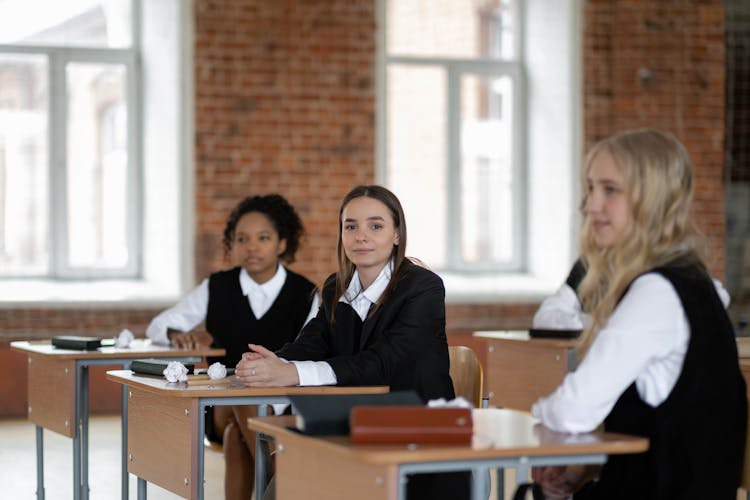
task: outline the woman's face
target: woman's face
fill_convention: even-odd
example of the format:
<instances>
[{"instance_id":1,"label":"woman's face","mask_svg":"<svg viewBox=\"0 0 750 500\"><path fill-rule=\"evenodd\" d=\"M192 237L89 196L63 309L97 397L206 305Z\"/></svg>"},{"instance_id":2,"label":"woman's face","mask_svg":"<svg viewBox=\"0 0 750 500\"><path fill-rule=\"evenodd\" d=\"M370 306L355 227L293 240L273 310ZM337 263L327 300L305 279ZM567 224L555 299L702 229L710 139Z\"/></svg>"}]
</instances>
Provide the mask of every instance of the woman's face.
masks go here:
<instances>
[{"instance_id":1,"label":"woman's face","mask_svg":"<svg viewBox=\"0 0 750 500\"><path fill-rule=\"evenodd\" d=\"M399 238L393 218L387 206L380 201L369 197L364 196L352 199L344 208L342 212L342 245L348 258L357 268L360 273L377 274L391 258L393 247L399 243Z\"/></svg>"},{"instance_id":2,"label":"woman's face","mask_svg":"<svg viewBox=\"0 0 750 500\"><path fill-rule=\"evenodd\" d=\"M286 249L286 240L280 238L271 220L261 212L249 212L242 216L237 223L231 249L231 256L233 264L242 266L255 282L261 284L271 279L277 271L279 256L283 254Z\"/></svg>"},{"instance_id":3,"label":"woman's face","mask_svg":"<svg viewBox=\"0 0 750 500\"><path fill-rule=\"evenodd\" d=\"M609 248L621 242L629 230L632 223L631 208L626 189L625 179L611 154L605 150L601 150L593 159L589 167L587 178L587 193L584 211L586 218L586 223L590 225L597 247L602 248Z\"/></svg>"}]
</instances>

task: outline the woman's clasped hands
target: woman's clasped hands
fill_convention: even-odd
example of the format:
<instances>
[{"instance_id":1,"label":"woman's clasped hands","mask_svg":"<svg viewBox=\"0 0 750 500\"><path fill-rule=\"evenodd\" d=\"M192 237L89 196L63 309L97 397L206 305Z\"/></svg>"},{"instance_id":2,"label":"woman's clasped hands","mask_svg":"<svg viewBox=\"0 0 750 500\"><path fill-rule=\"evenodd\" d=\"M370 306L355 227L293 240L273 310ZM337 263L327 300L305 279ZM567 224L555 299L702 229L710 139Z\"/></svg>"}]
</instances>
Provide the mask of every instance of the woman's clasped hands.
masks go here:
<instances>
[{"instance_id":1,"label":"woman's clasped hands","mask_svg":"<svg viewBox=\"0 0 750 500\"><path fill-rule=\"evenodd\" d=\"M243 354L242 358L236 367L235 374L236 379L244 385L252 387L268 387L291 386L299 385L299 376L295 365L279 358L271 351L260 345L248 344L250 351Z\"/></svg>"}]
</instances>

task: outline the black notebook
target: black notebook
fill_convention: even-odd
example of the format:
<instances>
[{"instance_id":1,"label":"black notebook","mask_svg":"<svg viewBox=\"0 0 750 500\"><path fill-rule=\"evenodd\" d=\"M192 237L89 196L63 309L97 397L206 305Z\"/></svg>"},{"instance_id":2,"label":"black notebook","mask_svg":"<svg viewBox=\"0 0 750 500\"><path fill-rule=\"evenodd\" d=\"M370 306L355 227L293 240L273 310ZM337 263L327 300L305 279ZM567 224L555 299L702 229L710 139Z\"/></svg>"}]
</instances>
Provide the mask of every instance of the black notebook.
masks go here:
<instances>
[{"instance_id":1,"label":"black notebook","mask_svg":"<svg viewBox=\"0 0 750 500\"><path fill-rule=\"evenodd\" d=\"M579 329L530 329L529 334L531 338L545 338L568 339L574 339L578 337L583 331Z\"/></svg>"},{"instance_id":2,"label":"black notebook","mask_svg":"<svg viewBox=\"0 0 750 500\"><path fill-rule=\"evenodd\" d=\"M169 362L175 360L147 358L149 359L136 359L131 362L130 368L134 373L163 376L164 369L168 366ZM188 373L192 373L194 369L194 363L181 363L187 368Z\"/></svg>"},{"instance_id":3,"label":"black notebook","mask_svg":"<svg viewBox=\"0 0 750 500\"><path fill-rule=\"evenodd\" d=\"M355 406L424 406L423 400L413 391L396 391L391 393L377 394L339 395L290 395L289 398L297 414L297 429L306 434L317 435L349 435L349 421L351 409Z\"/></svg>"},{"instance_id":4,"label":"black notebook","mask_svg":"<svg viewBox=\"0 0 750 500\"><path fill-rule=\"evenodd\" d=\"M101 338L94 337L72 336L56 336L51 339L51 344L55 347L63 349L78 350L95 350L101 347Z\"/></svg>"}]
</instances>

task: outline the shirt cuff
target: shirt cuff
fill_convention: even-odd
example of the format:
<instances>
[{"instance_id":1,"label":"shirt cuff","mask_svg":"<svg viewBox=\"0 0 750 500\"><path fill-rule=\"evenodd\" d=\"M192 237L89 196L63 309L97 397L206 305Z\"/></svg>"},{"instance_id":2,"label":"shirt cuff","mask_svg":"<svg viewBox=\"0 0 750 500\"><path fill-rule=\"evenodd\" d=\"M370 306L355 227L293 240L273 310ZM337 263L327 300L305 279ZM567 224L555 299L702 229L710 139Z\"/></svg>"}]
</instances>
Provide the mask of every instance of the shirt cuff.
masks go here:
<instances>
[{"instance_id":1,"label":"shirt cuff","mask_svg":"<svg viewBox=\"0 0 750 500\"><path fill-rule=\"evenodd\" d=\"M167 327L162 324L152 322L148 327L146 331L146 337L150 339L154 344L165 345L170 346L171 342L168 337L167 332Z\"/></svg>"},{"instance_id":2,"label":"shirt cuff","mask_svg":"<svg viewBox=\"0 0 750 500\"><path fill-rule=\"evenodd\" d=\"M332 368L327 362L319 361L291 361L297 369L300 386L309 386L334 385L338 382L336 376Z\"/></svg>"}]
</instances>

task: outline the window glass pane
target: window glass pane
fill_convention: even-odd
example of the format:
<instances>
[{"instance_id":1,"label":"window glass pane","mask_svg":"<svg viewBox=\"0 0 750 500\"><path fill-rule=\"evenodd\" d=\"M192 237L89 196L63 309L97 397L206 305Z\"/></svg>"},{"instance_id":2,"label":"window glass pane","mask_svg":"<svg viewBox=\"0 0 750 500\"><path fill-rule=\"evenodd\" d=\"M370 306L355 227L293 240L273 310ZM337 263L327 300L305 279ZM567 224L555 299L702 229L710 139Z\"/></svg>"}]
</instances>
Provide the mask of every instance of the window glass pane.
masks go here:
<instances>
[{"instance_id":1,"label":"window glass pane","mask_svg":"<svg viewBox=\"0 0 750 500\"><path fill-rule=\"evenodd\" d=\"M508 77L492 77L473 75L464 75L461 80L461 223L461 256L464 263L510 263L513 256L514 240L513 222L517 216L513 200L513 153L512 144L513 114L512 105L513 93L512 80Z\"/></svg>"},{"instance_id":2,"label":"window glass pane","mask_svg":"<svg viewBox=\"0 0 750 500\"><path fill-rule=\"evenodd\" d=\"M48 143L48 122L47 118L48 100L47 59L42 56L13 55L0 54L0 276L39 275L48 271Z\"/></svg>"},{"instance_id":3,"label":"window glass pane","mask_svg":"<svg viewBox=\"0 0 750 500\"><path fill-rule=\"evenodd\" d=\"M387 172L388 184L402 202L406 214L409 237L406 254L421 259L431 266L442 267L446 262L445 244L447 231L446 168L446 76L443 68L390 65L388 71L387 108Z\"/></svg>"},{"instance_id":4,"label":"window glass pane","mask_svg":"<svg viewBox=\"0 0 750 500\"><path fill-rule=\"evenodd\" d=\"M475 58L484 57L509 59L514 57L515 49L513 45L515 27L513 23L517 0L387 0L387 23L386 50L389 55Z\"/></svg>"},{"instance_id":5,"label":"window glass pane","mask_svg":"<svg viewBox=\"0 0 750 500\"><path fill-rule=\"evenodd\" d=\"M112 64L76 64L67 65L66 72L68 91L67 183L69 264L74 267L122 267L128 262L127 235L127 122L124 66Z\"/></svg>"},{"instance_id":6,"label":"window glass pane","mask_svg":"<svg viewBox=\"0 0 750 500\"><path fill-rule=\"evenodd\" d=\"M7 44L76 46L122 48L131 46L131 0L0 0L0 43Z\"/></svg>"}]
</instances>

